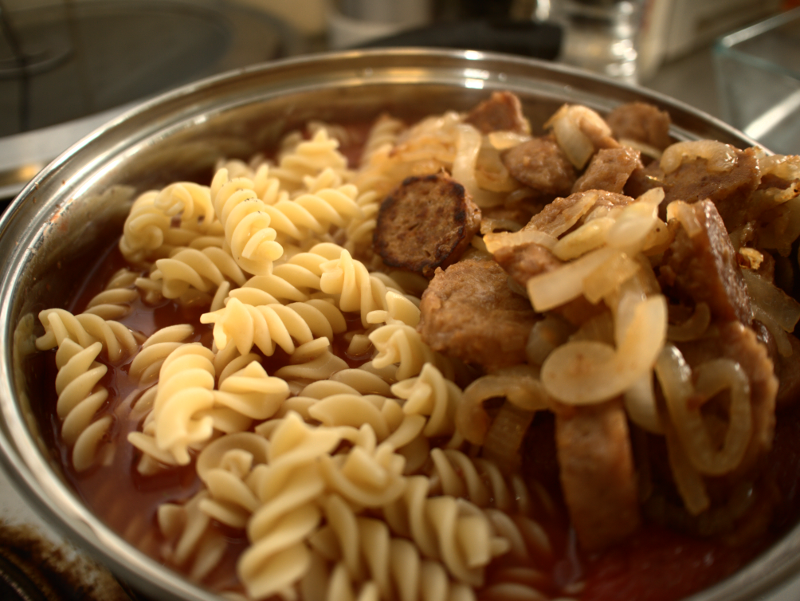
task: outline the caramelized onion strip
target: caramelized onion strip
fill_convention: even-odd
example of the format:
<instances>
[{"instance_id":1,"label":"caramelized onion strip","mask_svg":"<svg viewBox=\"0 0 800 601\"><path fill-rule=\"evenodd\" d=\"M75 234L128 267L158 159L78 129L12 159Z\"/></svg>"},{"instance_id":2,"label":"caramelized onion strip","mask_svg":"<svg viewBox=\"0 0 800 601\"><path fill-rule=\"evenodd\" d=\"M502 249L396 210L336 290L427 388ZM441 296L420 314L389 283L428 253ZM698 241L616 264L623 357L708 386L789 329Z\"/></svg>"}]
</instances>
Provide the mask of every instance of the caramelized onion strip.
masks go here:
<instances>
[{"instance_id":1,"label":"caramelized onion strip","mask_svg":"<svg viewBox=\"0 0 800 601\"><path fill-rule=\"evenodd\" d=\"M752 419L750 403L750 386L747 376L738 364L728 359L717 359L704 363L695 369L695 386L691 384L691 371L678 349L668 344L660 355L656 364L656 371L663 391L671 421L686 454L692 464L700 473L713 476L719 476L733 471L744 457L752 433ZM726 389L730 392L728 415L728 425L722 445L718 449L712 440L700 409L705 403Z\"/></svg>"},{"instance_id":2,"label":"caramelized onion strip","mask_svg":"<svg viewBox=\"0 0 800 601\"><path fill-rule=\"evenodd\" d=\"M607 344L589 340L570 341L554 350L547 358L542 367L541 378L547 392L556 399L568 404L580 405L598 403L615 397L626 391L651 370L663 346L666 332L666 301L661 295L656 295L636 304L623 335L618 337L617 350Z\"/></svg>"},{"instance_id":3,"label":"caramelized onion strip","mask_svg":"<svg viewBox=\"0 0 800 601\"><path fill-rule=\"evenodd\" d=\"M508 370L504 373L487 375L473 381L465 390L455 415L456 429L469 442L480 445L484 444L491 420L484 406L484 402L494 399L505 398L508 402L525 411L532 412L549 408L551 404L549 397L533 369L523 368Z\"/></svg>"}]
</instances>

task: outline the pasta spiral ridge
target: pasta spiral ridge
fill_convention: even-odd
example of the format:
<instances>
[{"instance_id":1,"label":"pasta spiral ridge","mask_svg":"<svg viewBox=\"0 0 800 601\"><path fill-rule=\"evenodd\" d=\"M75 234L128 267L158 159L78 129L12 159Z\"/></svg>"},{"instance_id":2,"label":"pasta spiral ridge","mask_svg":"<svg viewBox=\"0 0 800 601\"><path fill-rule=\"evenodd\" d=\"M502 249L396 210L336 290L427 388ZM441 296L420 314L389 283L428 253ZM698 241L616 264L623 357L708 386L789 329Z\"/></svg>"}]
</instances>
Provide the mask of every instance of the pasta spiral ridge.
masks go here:
<instances>
[{"instance_id":1,"label":"pasta spiral ridge","mask_svg":"<svg viewBox=\"0 0 800 601\"><path fill-rule=\"evenodd\" d=\"M391 392L399 398L404 399L403 410L406 415L421 415L426 417L426 423L423 433L426 437L449 436L455 434L455 415L456 409L463 396L462 390L453 382L445 378L439 369L430 363L425 363L418 376L405 379L392 385Z\"/></svg>"},{"instance_id":2,"label":"pasta spiral ridge","mask_svg":"<svg viewBox=\"0 0 800 601\"><path fill-rule=\"evenodd\" d=\"M189 248L182 249L170 257L156 260L156 268L150 275L150 279L162 282L161 292L165 298L174 299L179 298L191 289L203 292L215 291L224 281L231 281L240 286L245 283L246 277L239 266L228 253L218 247L208 247L201 250Z\"/></svg>"},{"instance_id":3,"label":"pasta spiral ridge","mask_svg":"<svg viewBox=\"0 0 800 601\"><path fill-rule=\"evenodd\" d=\"M212 527L211 519L201 508L208 495L207 491L200 491L184 504L170 503L163 504L158 508L157 517L159 528L167 543L163 552L166 560L173 565L186 571L193 580L200 581L212 571L222 559L225 551L226 543L225 537L219 530Z\"/></svg>"},{"instance_id":4,"label":"pasta spiral ridge","mask_svg":"<svg viewBox=\"0 0 800 601\"><path fill-rule=\"evenodd\" d=\"M222 523L234 528L245 528L250 517L260 506L260 502L250 483L250 479L254 469L267 463L269 444L266 438L250 432L241 432L218 438L202 450L197 459L197 472L208 492L208 497L201 501L200 507L204 513Z\"/></svg>"},{"instance_id":5,"label":"pasta spiral ridge","mask_svg":"<svg viewBox=\"0 0 800 601\"><path fill-rule=\"evenodd\" d=\"M153 201L153 206L171 218L179 216L183 228L205 233L209 231L217 217L211 198L209 187L190 182L177 182L164 187Z\"/></svg>"},{"instance_id":6,"label":"pasta spiral ridge","mask_svg":"<svg viewBox=\"0 0 800 601\"><path fill-rule=\"evenodd\" d=\"M88 303L84 312L96 315L105 320L118 320L128 315L132 310L131 304L140 296L134 285L139 274L126 268L122 268L113 275L104 290L94 296Z\"/></svg>"},{"instance_id":7,"label":"pasta spiral ridge","mask_svg":"<svg viewBox=\"0 0 800 601\"><path fill-rule=\"evenodd\" d=\"M214 420L208 413L214 402L215 371L212 352L198 343L183 344L170 353L161 366L157 391L152 410L146 418L143 431L129 434L130 443L163 463L185 465L190 461L189 450L203 444L211 438L214 428Z\"/></svg>"},{"instance_id":8,"label":"pasta spiral ridge","mask_svg":"<svg viewBox=\"0 0 800 601\"><path fill-rule=\"evenodd\" d=\"M484 582L484 569L494 557L507 553L510 548L509 541L497 534L486 513L468 501L449 496L428 496L430 486L429 479L424 476L412 476L407 478L407 485L402 497L382 510L387 522L395 534L409 538L415 543L424 557L441 561L451 576L459 581L474 587L481 587Z\"/></svg>"},{"instance_id":9,"label":"pasta spiral ridge","mask_svg":"<svg viewBox=\"0 0 800 601\"><path fill-rule=\"evenodd\" d=\"M156 380L162 364L169 354L181 346L194 332L193 326L186 324L178 324L163 328L157 331L145 341L129 367L129 376L138 381L140 386L148 385Z\"/></svg>"},{"instance_id":10,"label":"pasta spiral ridge","mask_svg":"<svg viewBox=\"0 0 800 601\"><path fill-rule=\"evenodd\" d=\"M266 275L271 273L273 262L283 254L283 247L275 241L277 233L270 225L270 217L264 210L269 206L258 198L253 188L253 181L243 178L229 179L227 171L221 168L214 176L211 186L211 195L218 218L224 227L226 243L235 261L244 271L256 275Z\"/></svg>"},{"instance_id":11,"label":"pasta spiral ridge","mask_svg":"<svg viewBox=\"0 0 800 601\"><path fill-rule=\"evenodd\" d=\"M289 388L285 381L278 377L269 376L258 360L252 360L244 367L220 380L217 390L214 394L214 406L226 407L253 420L264 420L275 414L282 403L289 395Z\"/></svg>"},{"instance_id":12,"label":"pasta spiral ridge","mask_svg":"<svg viewBox=\"0 0 800 601\"><path fill-rule=\"evenodd\" d=\"M310 427L297 414L289 413L270 434L267 462L254 469L249 481L260 503L247 524L247 534L251 544L238 560L237 571L250 596L259 599L287 590L301 579L310 565L311 554L305 539L319 527L323 515L315 502L325 489L325 482L320 473L319 459L328 456L341 441L341 432L336 429Z\"/></svg>"},{"instance_id":13,"label":"pasta spiral ridge","mask_svg":"<svg viewBox=\"0 0 800 601\"><path fill-rule=\"evenodd\" d=\"M123 227L123 234L118 245L126 260L132 263L137 264L144 262L150 254L160 248L164 244L165 233L170 227L171 221L164 211L154 205L158 195L158 191L148 191L138 196L132 205Z\"/></svg>"},{"instance_id":14,"label":"pasta spiral ridge","mask_svg":"<svg viewBox=\"0 0 800 601\"><path fill-rule=\"evenodd\" d=\"M36 347L40 350L48 350L61 345L66 338L73 340L85 348L96 342L100 342L107 353L110 361L115 362L121 360L134 354L138 348L138 342L132 331L118 321L106 320L97 315L86 313L75 315L64 309L47 309L39 312L39 319L45 329L45 334L36 339Z\"/></svg>"},{"instance_id":15,"label":"pasta spiral ridge","mask_svg":"<svg viewBox=\"0 0 800 601\"><path fill-rule=\"evenodd\" d=\"M432 490L442 494L465 498L480 508L496 508L506 513L527 515L531 513L534 501L527 487L518 475L509 480L495 463L483 458L473 458L456 449L431 449L431 457L433 464L431 479Z\"/></svg>"},{"instance_id":16,"label":"pasta spiral ridge","mask_svg":"<svg viewBox=\"0 0 800 601\"><path fill-rule=\"evenodd\" d=\"M403 380L420 375L424 366L428 364L432 364L449 379L452 379L454 370L449 360L438 352L434 351L423 340L416 328L402 323L394 323L381 326L368 335L378 353L373 359L373 364L378 368L398 363L397 380Z\"/></svg>"},{"instance_id":17,"label":"pasta spiral ridge","mask_svg":"<svg viewBox=\"0 0 800 601\"><path fill-rule=\"evenodd\" d=\"M108 415L93 421L97 412L109 397L108 390L99 382L107 371L107 367L95 361L102 348L101 342L94 342L85 348L68 338L62 341L56 353L56 364L58 371L56 378L56 392L58 396L56 408L56 413L62 421L61 434L66 445L72 448L71 456L73 465L78 472L83 471L93 464L100 440L111 425L112 418Z\"/></svg>"},{"instance_id":18,"label":"pasta spiral ridge","mask_svg":"<svg viewBox=\"0 0 800 601\"><path fill-rule=\"evenodd\" d=\"M310 140L301 141L290 150L281 155L277 166L272 169L272 174L280 180L283 188L291 192L303 188L304 180L307 176L316 176L326 169L331 169L338 173L345 173L347 169L347 159L338 150L339 144L338 140L330 136L326 128L320 128L315 132Z\"/></svg>"},{"instance_id":19,"label":"pasta spiral ridge","mask_svg":"<svg viewBox=\"0 0 800 601\"><path fill-rule=\"evenodd\" d=\"M386 295L389 289L382 279L370 273L365 265L352 257L348 250L342 250L341 255L338 259L329 261L322 265L323 272L320 283L321 290L327 294L339 296L339 305L342 311L351 312L361 311L362 325L366 328L369 324L367 317L370 312L377 310L387 310Z\"/></svg>"},{"instance_id":20,"label":"pasta spiral ridge","mask_svg":"<svg viewBox=\"0 0 800 601\"><path fill-rule=\"evenodd\" d=\"M270 218L270 226L282 236L293 241L303 241L315 235L319 236L327 232L331 226L345 227L350 220L361 215L361 209L356 201L357 189L352 185L345 185L338 188L324 188L313 193L306 192L291 200L281 200L273 205L267 205L264 211Z\"/></svg>"},{"instance_id":21,"label":"pasta spiral ridge","mask_svg":"<svg viewBox=\"0 0 800 601\"><path fill-rule=\"evenodd\" d=\"M305 578L303 591L307 593L309 601L327 601L357 599L412 601L423 599L430 601L469 601L475 599L474 592L466 585L453 579L440 561L422 558L419 551L410 540L392 535L386 524L378 519L356 514L350 505L335 494L325 498L322 503L326 524L311 539L311 544L323 565L321 569L311 569ZM308 591L313 587L320 592L316 595ZM334 565L328 574L327 565Z\"/></svg>"},{"instance_id":22,"label":"pasta spiral ridge","mask_svg":"<svg viewBox=\"0 0 800 601\"><path fill-rule=\"evenodd\" d=\"M295 340L300 344L311 342L314 338L325 337L332 340L334 334L346 330L345 316L331 303L321 299L309 300L303 303L277 304L255 306L247 305L235 298L231 298L225 307L214 312L203 314L200 319L201 323L212 323L215 343L219 349L225 349L228 344L232 342L242 354L247 354L255 346L267 356L271 356L279 346L288 353L295 352Z\"/></svg>"}]
</instances>

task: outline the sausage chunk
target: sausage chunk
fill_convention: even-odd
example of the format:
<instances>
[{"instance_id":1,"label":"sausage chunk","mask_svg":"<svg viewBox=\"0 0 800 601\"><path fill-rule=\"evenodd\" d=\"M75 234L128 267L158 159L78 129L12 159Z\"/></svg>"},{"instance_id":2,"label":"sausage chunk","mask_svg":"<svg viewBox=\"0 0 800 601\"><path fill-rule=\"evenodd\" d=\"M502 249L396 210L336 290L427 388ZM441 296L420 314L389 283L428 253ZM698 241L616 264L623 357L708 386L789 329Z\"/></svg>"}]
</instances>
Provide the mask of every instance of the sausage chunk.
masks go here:
<instances>
[{"instance_id":1,"label":"sausage chunk","mask_svg":"<svg viewBox=\"0 0 800 601\"><path fill-rule=\"evenodd\" d=\"M518 181L541 193L555 196L569 194L576 179L576 173L574 168L563 151L551 136L544 136L535 138L517 145L503 153L502 160L511 175Z\"/></svg>"},{"instance_id":2,"label":"sausage chunk","mask_svg":"<svg viewBox=\"0 0 800 601\"><path fill-rule=\"evenodd\" d=\"M500 266L491 259L478 259L468 258L452 265L445 270L439 268L422 297L420 305L421 317L418 329L424 341L435 350L469 363L482 366L487 369L526 363L525 348L531 328L538 319L527 299L515 293L509 288L506 274Z\"/></svg>"},{"instance_id":3,"label":"sausage chunk","mask_svg":"<svg viewBox=\"0 0 800 601\"><path fill-rule=\"evenodd\" d=\"M527 243L511 247L501 247L494 254L494 258L512 279L524 289L529 279L537 275L558 269L564 263L546 248L535 243ZM604 304L593 305L582 295L552 310L574 324L579 325L604 311Z\"/></svg>"},{"instance_id":4,"label":"sausage chunk","mask_svg":"<svg viewBox=\"0 0 800 601\"><path fill-rule=\"evenodd\" d=\"M674 240L665 252L660 274L661 285L674 292L677 297L695 303L707 302L713 318L722 321L738 320L748 326L752 321L752 309L749 296L734 249L718 211L712 202L707 200L696 203L690 207L700 225L700 230L691 237L683 227L678 228Z\"/></svg>"},{"instance_id":5,"label":"sausage chunk","mask_svg":"<svg viewBox=\"0 0 800 601\"><path fill-rule=\"evenodd\" d=\"M715 205L728 231L733 231L754 217L747 212L751 206L748 200L760 183L760 174L754 148L743 150L736 150L736 163L729 171L713 171L709 169L707 161L701 158L683 162L676 170L664 176L665 206L674 200L681 200L690 203L705 199L711 200Z\"/></svg>"},{"instance_id":6,"label":"sausage chunk","mask_svg":"<svg viewBox=\"0 0 800 601\"><path fill-rule=\"evenodd\" d=\"M387 265L418 273L431 278L437 267L444 267L457 261L469 246L473 237L480 229L481 212L462 185L443 173L419 177L409 177L383 201L379 211L376 228L373 235L373 247Z\"/></svg>"},{"instance_id":7,"label":"sausage chunk","mask_svg":"<svg viewBox=\"0 0 800 601\"><path fill-rule=\"evenodd\" d=\"M565 407L556 413L556 444L561 483L570 517L581 546L588 550L600 550L623 540L636 531L641 523L638 499L638 493L626 414L621 401L616 399L601 404L578 407Z\"/></svg>"},{"instance_id":8,"label":"sausage chunk","mask_svg":"<svg viewBox=\"0 0 800 601\"><path fill-rule=\"evenodd\" d=\"M601 149L592 159L583 175L573 185L572 192L580 192L593 189L622 194L626 184L632 173L638 168L642 168L642 163L640 159L640 152L630 148L621 147L613 149Z\"/></svg>"},{"instance_id":9,"label":"sausage chunk","mask_svg":"<svg viewBox=\"0 0 800 601\"><path fill-rule=\"evenodd\" d=\"M472 125L482 133L486 134L496 131L511 131L523 134L530 134L530 126L523 113L521 103L518 97L512 93L505 91L503 92L494 92L489 99L482 102L472 109L465 117L465 122Z\"/></svg>"},{"instance_id":10,"label":"sausage chunk","mask_svg":"<svg viewBox=\"0 0 800 601\"><path fill-rule=\"evenodd\" d=\"M671 144L669 132L670 124L669 114L648 103L640 102L622 104L607 115L606 121L617 139L629 139L662 150Z\"/></svg>"}]
</instances>

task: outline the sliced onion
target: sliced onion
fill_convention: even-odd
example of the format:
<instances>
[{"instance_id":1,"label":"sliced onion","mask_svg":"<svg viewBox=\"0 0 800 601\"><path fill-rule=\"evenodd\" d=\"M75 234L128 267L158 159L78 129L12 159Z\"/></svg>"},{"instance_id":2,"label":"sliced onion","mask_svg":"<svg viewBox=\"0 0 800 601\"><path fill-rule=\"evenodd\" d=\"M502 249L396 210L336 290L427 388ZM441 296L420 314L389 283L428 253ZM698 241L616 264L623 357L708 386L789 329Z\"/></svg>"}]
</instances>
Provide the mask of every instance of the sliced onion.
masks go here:
<instances>
[{"instance_id":1,"label":"sliced onion","mask_svg":"<svg viewBox=\"0 0 800 601\"><path fill-rule=\"evenodd\" d=\"M602 217L586 222L575 230L563 236L551 250L560 259L565 261L574 259L605 244L608 231L613 227L615 220L609 217Z\"/></svg>"},{"instance_id":2,"label":"sliced onion","mask_svg":"<svg viewBox=\"0 0 800 601\"><path fill-rule=\"evenodd\" d=\"M634 276L640 270L640 264L622 251L617 251L584 279L584 295L589 302L596 303L620 287L622 283Z\"/></svg>"},{"instance_id":3,"label":"sliced onion","mask_svg":"<svg viewBox=\"0 0 800 601\"><path fill-rule=\"evenodd\" d=\"M678 220L686 231L688 235L692 238L702 232L702 227L694 211L691 206L683 201L673 201L667 207L667 215L668 221L672 219Z\"/></svg>"},{"instance_id":4,"label":"sliced onion","mask_svg":"<svg viewBox=\"0 0 800 601\"><path fill-rule=\"evenodd\" d=\"M567 303L583 294L585 279L619 251L605 247L591 252L572 262L566 264L550 272L543 273L528 280L527 285L528 294L535 310L539 312L544 312Z\"/></svg>"},{"instance_id":5,"label":"sliced onion","mask_svg":"<svg viewBox=\"0 0 800 601\"><path fill-rule=\"evenodd\" d=\"M703 364L695 369L696 384L692 394L685 396L665 395L671 419L687 457L699 472L707 475L718 476L732 472L741 462L749 445L752 429L752 421L750 401L750 386L746 375L738 364L728 359L716 359ZM717 448L710 438L701 410L702 404L725 389L730 389L729 423L722 448Z\"/></svg>"},{"instance_id":6,"label":"sliced onion","mask_svg":"<svg viewBox=\"0 0 800 601\"><path fill-rule=\"evenodd\" d=\"M493 254L501 248L517 246L530 243L534 243L549 249L551 249L556 245L557 241L553 236L534 229L524 230L525 229L515 232L504 232L487 234L482 238L487 251Z\"/></svg>"},{"instance_id":7,"label":"sliced onion","mask_svg":"<svg viewBox=\"0 0 800 601\"><path fill-rule=\"evenodd\" d=\"M698 339L706 332L711 321L711 312L706 302L696 304L693 314L680 325L668 325L667 338L673 341L689 341Z\"/></svg>"},{"instance_id":8,"label":"sliced onion","mask_svg":"<svg viewBox=\"0 0 800 601\"><path fill-rule=\"evenodd\" d=\"M660 162L661 169L667 174L671 173L678 169L684 160L693 160L699 158L706 160L710 171L717 172L728 172L735 166L737 161L735 149L731 146L718 141L710 140L699 140L695 141L687 141L674 143L664 150Z\"/></svg>"},{"instance_id":9,"label":"sliced onion","mask_svg":"<svg viewBox=\"0 0 800 601\"><path fill-rule=\"evenodd\" d=\"M478 155L483 141L480 132L469 124L464 123L457 126L457 136L456 155L453 161L452 174L453 178L462 185L472 197L473 201L481 208L491 207L502 203L505 195L484 190L478 186L475 173Z\"/></svg>"},{"instance_id":10,"label":"sliced onion","mask_svg":"<svg viewBox=\"0 0 800 601\"><path fill-rule=\"evenodd\" d=\"M668 457L669 462L674 481L685 507L690 514L696 516L707 510L710 506L710 502L702 475L696 469L689 460L671 424L667 423L665 429Z\"/></svg>"},{"instance_id":11,"label":"sliced onion","mask_svg":"<svg viewBox=\"0 0 800 601\"><path fill-rule=\"evenodd\" d=\"M653 385L652 375L648 372L636 381L624 394L624 403L627 415L633 422L645 430L655 434L663 434L664 430L658 412Z\"/></svg>"},{"instance_id":12,"label":"sliced onion","mask_svg":"<svg viewBox=\"0 0 800 601\"><path fill-rule=\"evenodd\" d=\"M548 393L564 403L579 405L598 403L616 397L632 386L651 369L663 346L666 329L666 304L664 298L658 295L637 304L634 315L617 350L608 344L592 341L573 341L559 347L550 354L542 367L541 379Z\"/></svg>"},{"instance_id":13,"label":"sliced onion","mask_svg":"<svg viewBox=\"0 0 800 601\"><path fill-rule=\"evenodd\" d=\"M455 419L457 431L469 442L480 445L484 443L491 422L483 404L490 399L504 398L518 408L530 412L550 408L550 398L536 375L534 370L526 366L503 371L503 373L484 376L473 381L464 391L461 403L457 407Z\"/></svg>"},{"instance_id":14,"label":"sliced onion","mask_svg":"<svg viewBox=\"0 0 800 601\"><path fill-rule=\"evenodd\" d=\"M500 131L490 132L487 136L489 142L496 150L505 150L518 145L531 139L530 135L518 133L510 130Z\"/></svg>"},{"instance_id":15,"label":"sliced onion","mask_svg":"<svg viewBox=\"0 0 800 601\"><path fill-rule=\"evenodd\" d=\"M800 318L800 304L776 286L751 270L742 270L742 274L752 301L767 313L779 325L787 332L792 332Z\"/></svg>"},{"instance_id":16,"label":"sliced onion","mask_svg":"<svg viewBox=\"0 0 800 601\"><path fill-rule=\"evenodd\" d=\"M552 128L558 144L565 153L569 161L578 169L582 169L596 150L590 136L586 134L586 129L591 129L602 135L610 137L612 133L609 127L599 114L585 106L565 104L545 122L544 127L548 129Z\"/></svg>"}]
</instances>

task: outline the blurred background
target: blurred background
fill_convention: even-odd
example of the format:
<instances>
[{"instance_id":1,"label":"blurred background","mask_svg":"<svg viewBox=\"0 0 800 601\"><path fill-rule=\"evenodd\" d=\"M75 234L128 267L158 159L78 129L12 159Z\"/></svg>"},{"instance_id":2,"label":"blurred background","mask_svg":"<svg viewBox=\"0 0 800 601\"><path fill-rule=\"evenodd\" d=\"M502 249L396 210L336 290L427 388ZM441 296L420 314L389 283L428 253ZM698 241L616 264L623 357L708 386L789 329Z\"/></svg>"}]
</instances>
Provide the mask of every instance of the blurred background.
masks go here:
<instances>
[{"instance_id":1,"label":"blurred background","mask_svg":"<svg viewBox=\"0 0 800 601\"><path fill-rule=\"evenodd\" d=\"M800 107L800 39L797 0L185 0L0 0L0 199L9 199L46 163L91 130L143 99L196 79L256 63L332 49L392 45L439 46L508 52L567 63L660 91L735 125L778 153L800 153L800 122L794 130Z\"/></svg>"}]
</instances>

